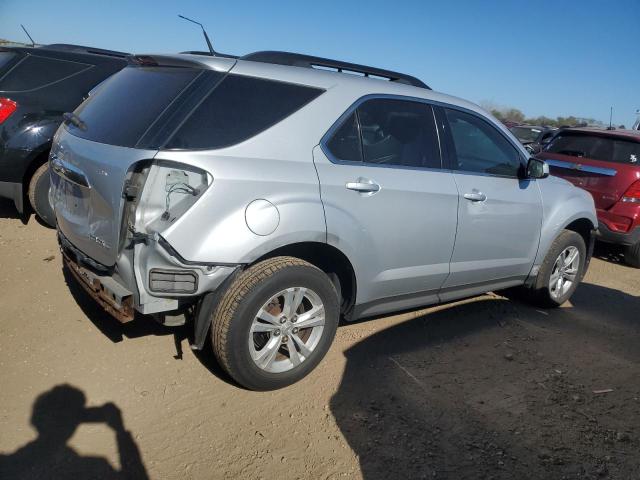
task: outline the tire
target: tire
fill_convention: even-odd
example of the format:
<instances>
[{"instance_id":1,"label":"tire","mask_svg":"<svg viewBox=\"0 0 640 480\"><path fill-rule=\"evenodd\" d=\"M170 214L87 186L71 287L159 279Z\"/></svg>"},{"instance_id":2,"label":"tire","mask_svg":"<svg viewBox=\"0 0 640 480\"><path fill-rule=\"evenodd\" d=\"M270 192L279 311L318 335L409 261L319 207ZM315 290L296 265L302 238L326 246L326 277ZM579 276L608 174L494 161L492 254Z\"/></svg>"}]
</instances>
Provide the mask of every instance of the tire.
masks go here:
<instances>
[{"instance_id":1,"label":"tire","mask_svg":"<svg viewBox=\"0 0 640 480\"><path fill-rule=\"evenodd\" d=\"M211 337L214 353L219 363L234 380L245 388L262 391L278 389L297 382L313 370L326 354L334 338L339 319L339 299L334 286L325 273L305 261L292 257L275 257L255 264L241 273L233 280L221 297L212 319ZM322 307L324 312L324 323L320 326ZM314 325L299 328L295 325ZM291 305L298 305L297 309L291 309Z\"/></svg>"},{"instance_id":2,"label":"tire","mask_svg":"<svg viewBox=\"0 0 640 480\"><path fill-rule=\"evenodd\" d=\"M522 298L538 306L546 308L553 308L558 307L568 300L577 288L585 273L586 247L583 237L576 232L564 230L553 242L541 266L533 287L523 289L519 292ZM558 257L568 251L578 251L577 265L576 269L566 268L567 277L573 277L573 281L568 286L565 282L561 291L557 289L559 283L550 281L558 277L557 262L561 261ZM565 278L563 274L559 276Z\"/></svg>"},{"instance_id":3,"label":"tire","mask_svg":"<svg viewBox=\"0 0 640 480\"><path fill-rule=\"evenodd\" d=\"M40 166L34 173L29 183L28 192L29 201L37 216L48 226L55 227L56 223L54 211L49 201L49 197L50 179L48 166L48 162Z\"/></svg>"},{"instance_id":4,"label":"tire","mask_svg":"<svg viewBox=\"0 0 640 480\"><path fill-rule=\"evenodd\" d=\"M636 268L640 268L640 241L632 245L625 246L624 251L624 257L625 261L628 265Z\"/></svg>"}]
</instances>

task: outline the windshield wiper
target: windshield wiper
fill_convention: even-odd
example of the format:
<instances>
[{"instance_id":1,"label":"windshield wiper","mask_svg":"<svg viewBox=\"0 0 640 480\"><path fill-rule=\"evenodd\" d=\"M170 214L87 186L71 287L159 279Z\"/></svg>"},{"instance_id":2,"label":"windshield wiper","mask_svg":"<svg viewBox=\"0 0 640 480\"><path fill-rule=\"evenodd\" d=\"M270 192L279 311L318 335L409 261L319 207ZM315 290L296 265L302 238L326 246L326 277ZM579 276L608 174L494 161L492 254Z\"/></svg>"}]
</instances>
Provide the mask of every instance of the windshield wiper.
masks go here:
<instances>
[{"instance_id":1,"label":"windshield wiper","mask_svg":"<svg viewBox=\"0 0 640 480\"><path fill-rule=\"evenodd\" d=\"M75 113L71 112L67 112L63 114L63 118L65 123L69 123L73 125L81 130L86 130L86 125Z\"/></svg>"}]
</instances>

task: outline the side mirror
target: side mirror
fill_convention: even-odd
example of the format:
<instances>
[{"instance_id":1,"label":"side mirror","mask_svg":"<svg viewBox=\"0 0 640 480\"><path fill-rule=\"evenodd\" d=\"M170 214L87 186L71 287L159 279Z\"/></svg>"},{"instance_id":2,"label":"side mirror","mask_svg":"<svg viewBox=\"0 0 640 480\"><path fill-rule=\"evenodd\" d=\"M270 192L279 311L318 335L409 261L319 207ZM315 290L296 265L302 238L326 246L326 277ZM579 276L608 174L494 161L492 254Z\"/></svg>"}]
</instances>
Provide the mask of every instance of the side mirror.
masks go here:
<instances>
[{"instance_id":1,"label":"side mirror","mask_svg":"<svg viewBox=\"0 0 640 480\"><path fill-rule=\"evenodd\" d=\"M548 177L550 172L548 164L544 161L533 157L528 160L526 173L528 178L540 179Z\"/></svg>"}]
</instances>

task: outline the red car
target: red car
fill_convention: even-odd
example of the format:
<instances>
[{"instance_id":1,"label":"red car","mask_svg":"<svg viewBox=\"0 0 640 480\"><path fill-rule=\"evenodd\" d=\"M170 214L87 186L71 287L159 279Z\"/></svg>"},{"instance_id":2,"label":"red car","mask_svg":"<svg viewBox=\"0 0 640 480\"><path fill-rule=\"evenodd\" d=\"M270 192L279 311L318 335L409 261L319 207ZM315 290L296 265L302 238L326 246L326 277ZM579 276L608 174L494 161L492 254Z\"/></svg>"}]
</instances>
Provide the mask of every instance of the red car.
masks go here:
<instances>
[{"instance_id":1,"label":"red car","mask_svg":"<svg viewBox=\"0 0 640 480\"><path fill-rule=\"evenodd\" d=\"M640 132L629 130L606 130L586 128L561 129L543 151L537 155L548 163L552 174L561 177L590 192L594 198L599 222L599 240L606 242L623 245L625 260L629 265L640 268Z\"/></svg>"}]
</instances>

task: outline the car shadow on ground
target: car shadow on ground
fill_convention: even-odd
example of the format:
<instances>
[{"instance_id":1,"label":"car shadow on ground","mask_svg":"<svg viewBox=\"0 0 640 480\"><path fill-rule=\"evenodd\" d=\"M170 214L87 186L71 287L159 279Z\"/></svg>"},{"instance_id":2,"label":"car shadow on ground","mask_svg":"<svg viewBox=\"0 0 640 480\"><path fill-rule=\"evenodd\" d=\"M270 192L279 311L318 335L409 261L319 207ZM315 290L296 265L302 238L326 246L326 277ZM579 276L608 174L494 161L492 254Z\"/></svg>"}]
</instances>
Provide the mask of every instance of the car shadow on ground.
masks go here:
<instances>
[{"instance_id":1,"label":"car shadow on ground","mask_svg":"<svg viewBox=\"0 0 640 480\"><path fill-rule=\"evenodd\" d=\"M627 330L628 334L615 337L615 342L628 342L623 349L636 348L640 337L640 298L596 285L582 284L576 293L571 307L545 311L496 296L485 296L460 304L446 306L428 314L380 331L345 351L347 362L341 384L329 404L338 426L358 458L364 479L413 478L598 478L610 474L616 478L637 478L639 471L637 459L640 429L640 386L632 380L640 375L640 354L630 360L610 354L595 359L592 351L607 335L608 322ZM621 386L618 393L594 395L588 385L599 381Z\"/></svg>"},{"instance_id":2,"label":"car shadow on ground","mask_svg":"<svg viewBox=\"0 0 640 480\"><path fill-rule=\"evenodd\" d=\"M67 479L100 478L146 479L148 476L139 450L131 433L125 429L120 409L111 402L99 407L86 407L86 395L79 389L73 386L65 384L56 386L38 396L32 408L31 422L39 437L9 454L0 454L0 478L7 479L53 478ZM104 423L114 431L120 462L120 470L115 470L104 457L82 456L67 444L77 428L84 423Z\"/></svg>"},{"instance_id":3,"label":"car shadow on ground","mask_svg":"<svg viewBox=\"0 0 640 480\"><path fill-rule=\"evenodd\" d=\"M15 219L19 219L23 224L27 224L29 219L29 215L21 215L17 210L13 201L6 199L0 199L0 218Z\"/></svg>"},{"instance_id":4,"label":"car shadow on ground","mask_svg":"<svg viewBox=\"0 0 640 480\"><path fill-rule=\"evenodd\" d=\"M223 381L236 384L218 364L213 353L210 343L207 339L202 350L191 350L190 345L193 328L191 324L173 327L167 327L156 322L150 316L137 313L133 321L122 324L106 312L87 294L67 268L63 267L63 276L72 296L85 315L99 331L114 343L118 343L126 339L133 339L148 336L173 336L174 346L174 352L168 351L167 355L172 354L175 360L182 360L185 351L191 351L199 362L211 373Z\"/></svg>"}]
</instances>

